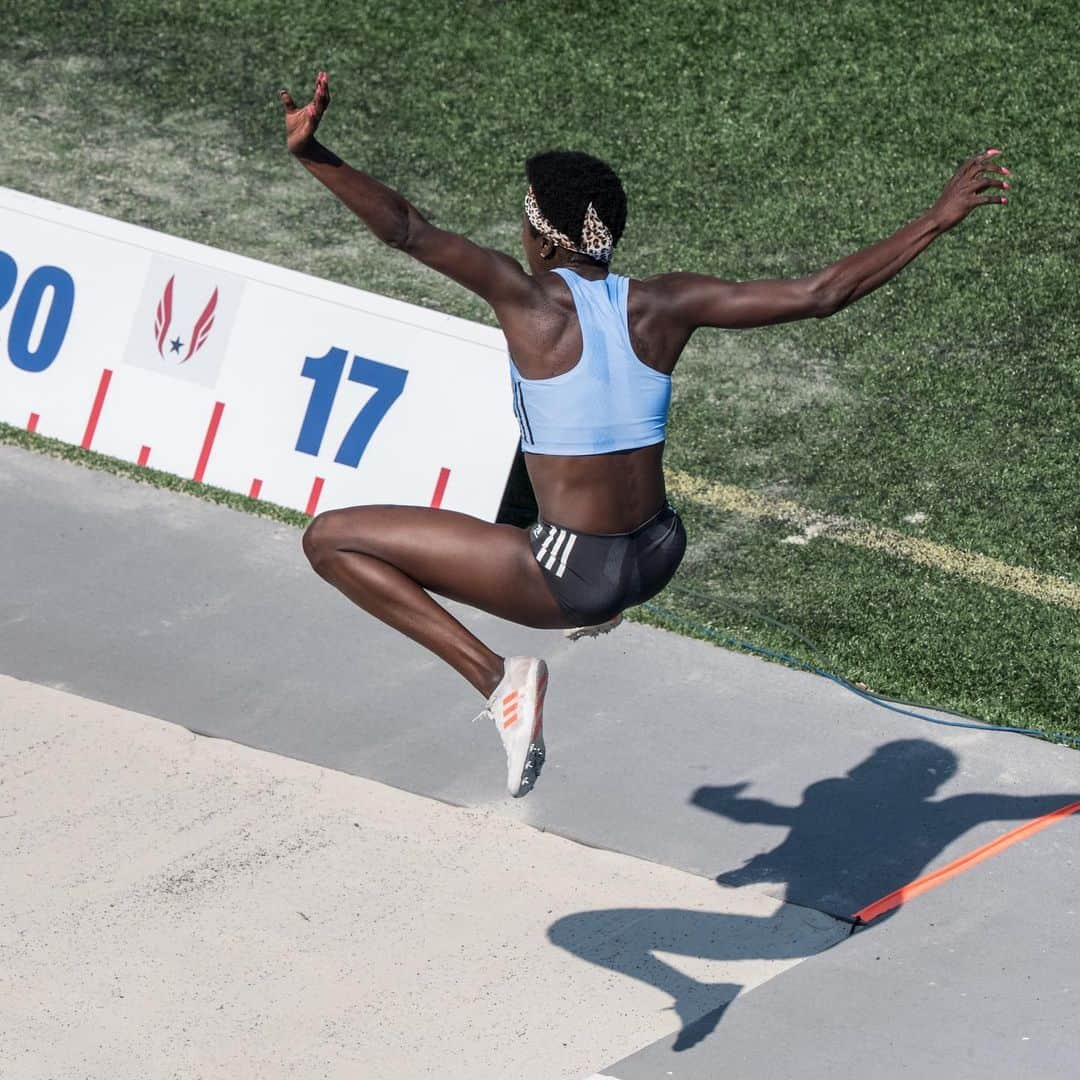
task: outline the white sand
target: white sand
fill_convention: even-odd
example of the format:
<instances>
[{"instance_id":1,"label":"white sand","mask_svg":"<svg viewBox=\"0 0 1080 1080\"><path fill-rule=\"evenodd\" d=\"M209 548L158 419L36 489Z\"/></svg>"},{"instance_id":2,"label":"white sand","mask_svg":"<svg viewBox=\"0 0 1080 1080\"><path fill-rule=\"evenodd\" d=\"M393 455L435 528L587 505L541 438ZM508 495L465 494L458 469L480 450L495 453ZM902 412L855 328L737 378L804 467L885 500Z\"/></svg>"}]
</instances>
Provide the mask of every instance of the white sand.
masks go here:
<instances>
[{"instance_id":1,"label":"white sand","mask_svg":"<svg viewBox=\"0 0 1080 1080\"><path fill-rule=\"evenodd\" d=\"M562 916L611 908L643 909L615 916L600 939L633 958L657 942L654 907L733 915L723 923L739 940L715 951L744 958L724 962L664 955L666 964L703 982L754 986L798 961L753 959L774 953L778 935L810 955L844 932L826 917L656 864L575 844L487 811L459 809L353 776L187 732L175 725L0 675L0 1076L14 1080L201 1078L445 1078L579 1079L680 1027L669 993L551 944L546 930Z\"/></svg>"}]
</instances>

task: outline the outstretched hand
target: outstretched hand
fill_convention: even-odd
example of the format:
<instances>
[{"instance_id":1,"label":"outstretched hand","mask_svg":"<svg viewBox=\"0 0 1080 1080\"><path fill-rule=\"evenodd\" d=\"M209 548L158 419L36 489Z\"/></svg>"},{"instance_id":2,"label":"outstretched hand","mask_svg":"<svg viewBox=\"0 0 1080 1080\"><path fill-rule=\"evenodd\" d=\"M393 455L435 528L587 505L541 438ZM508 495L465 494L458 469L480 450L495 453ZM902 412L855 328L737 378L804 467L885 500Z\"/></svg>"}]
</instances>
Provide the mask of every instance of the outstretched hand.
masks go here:
<instances>
[{"instance_id":1,"label":"outstretched hand","mask_svg":"<svg viewBox=\"0 0 1080 1080\"><path fill-rule=\"evenodd\" d=\"M287 89L279 90L279 97L285 109L284 114L288 152L295 154L302 152L310 143L318 126L330 103L327 72L320 72L317 77L313 98L305 107L298 107Z\"/></svg>"},{"instance_id":2,"label":"outstretched hand","mask_svg":"<svg viewBox=\"0 0 1080 1080\"><path fill-rule=\"evenodd\" d=\"M749 782L740 782L730 785L715 785L699 787L693 794L690 800L691 804L707 809L714 809L721 804L734 801L740 798L743 791L750 787Z\"/></svg>"},{"instance_id":3,"label":"outstretched hand","mask_svg":"<svg viewBox=\"0 0 1080 1080\"><path fill-rule=\"evenodd\" d=\"M960 222L977 206L983 204L1003 204L1008 202L1007 196L982 194L991 189L1011 189L1008 180L987 179L987 173L994 176L1011 175L1009 168L990 163L1002 151L995 149L989 149L968 159L949 181L934 208L940 216L945 228L951 228Z\"/></svg>"}]
</instances>

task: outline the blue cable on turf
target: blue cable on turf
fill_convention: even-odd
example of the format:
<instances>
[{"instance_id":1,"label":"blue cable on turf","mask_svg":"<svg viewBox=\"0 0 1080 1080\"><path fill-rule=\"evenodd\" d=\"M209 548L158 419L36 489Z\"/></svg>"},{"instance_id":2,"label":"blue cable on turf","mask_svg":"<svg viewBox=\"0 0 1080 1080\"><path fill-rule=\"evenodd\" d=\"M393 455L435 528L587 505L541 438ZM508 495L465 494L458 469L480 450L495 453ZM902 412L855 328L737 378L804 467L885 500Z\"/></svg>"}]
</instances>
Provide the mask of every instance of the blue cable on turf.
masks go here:
<instances>
[{"instance_id":1,"label":"blue cable on turf","mask_svg":"<svg viewBox=\"0 0 1080 1080\"><path fill-rule=\"evenodd\" d=\"M889 710L937 725L983 731L1022 734L1053 742L1080 746L1080 739L1056 732L1045 733L1038 730L1004 725L991 725L978 722L953 721L937 718L898 707L872 693L861 690L843 678L821 668L780 652L716 632L693 621L652 603L648 602L641 606L666 620L681 624L714 641L739 647L760 654L783 660L810 672L818 674L835 682L866 700ZM713 599L683 588L688 595L695 595L707 600ZM819 650L807 641L813 653L817 654Z\"/></svg>"}]
</instances>

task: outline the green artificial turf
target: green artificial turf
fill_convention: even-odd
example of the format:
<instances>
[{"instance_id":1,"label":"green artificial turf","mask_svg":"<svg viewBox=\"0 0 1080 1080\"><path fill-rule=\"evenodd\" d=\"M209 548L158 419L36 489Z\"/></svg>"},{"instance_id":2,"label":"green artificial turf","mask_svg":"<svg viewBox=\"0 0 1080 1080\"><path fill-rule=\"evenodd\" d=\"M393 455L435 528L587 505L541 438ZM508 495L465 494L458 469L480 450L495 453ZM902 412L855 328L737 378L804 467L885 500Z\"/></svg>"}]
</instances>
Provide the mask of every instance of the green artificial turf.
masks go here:
<instances>
[{"instance_id":1,"label":"green artificial turf","mask_svg":"<svg viewBox=\"0 0 1080 1080\"><path fill-rule=\"evenodd\" d=\"M65 4L28 0L6 16L0 87L10 112L0 134L0 184L489 323L491 314L474 296L372 240L284 151L276 89L287 84L300 99L321 67L329 71L334 100L321 137L345 158L400 189L439 223L516 254L526 155L550 146L581 148L611 160L627 187L631 216L613 268L637 276L684 268L738 279L802 275L882 237L930 205L961 158L990 145L1002 148L1016 180L1008 207L983 207L883 289L831 319L740 332L700 331L677 370L667 461L696 475L886 526L1072 580L1080 579L1080 314L1075 263L1080 210L1071 189L1080 157L1080 76L1071 3L627 3L344 4L303 7L271 1ZM1080 613L820 537L803 546L780 543L791 527L684 506L692 548L662 605L698 624L812 661L811 641L839 673L893 696L919 699L995 721L1080 733Z\"/></svg>"}]
</instances>

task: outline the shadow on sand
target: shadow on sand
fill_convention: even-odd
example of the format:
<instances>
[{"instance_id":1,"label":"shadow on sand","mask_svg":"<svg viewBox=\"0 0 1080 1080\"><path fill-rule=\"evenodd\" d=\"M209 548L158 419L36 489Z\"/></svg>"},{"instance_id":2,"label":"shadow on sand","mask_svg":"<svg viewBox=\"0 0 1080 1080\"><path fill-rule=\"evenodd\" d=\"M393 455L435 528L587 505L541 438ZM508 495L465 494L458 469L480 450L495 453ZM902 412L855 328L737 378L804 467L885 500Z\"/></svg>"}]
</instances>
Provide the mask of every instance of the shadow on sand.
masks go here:
<instances>
[{"instance_id":1,"label":"shadow on sand","mask_svg":"<svg viewBox=\"0 0 1080 1080\"><path fill-rule=\"evenodd\" d=\"M737 983L701 983L656 957L657 952L714 960L791 959L815 955L848 934L834 919L849 920L855 911L917 877L949 845L981 822L1029 820L1077 799L1077 793L1019 796L970 793L937 800L931 797L957 772L958 760L953 751L925 739L907 739L886 743L845 775L810 784L798 805L788 806L742 795L747 783L701 787L692 794L690 803L736 822L787 826L787 836L772 850L755 855L742 866L717 875L720 886L771 885L770 892L799 907L783 907L770 917L671 909L612 909L577 913L556 921L548 930L549 940L586 960L653 985L671 996L683 1025L671 1049L681 1052L712 1033L729 1003L743 987Z\"/></svg>"}]
</instances>

